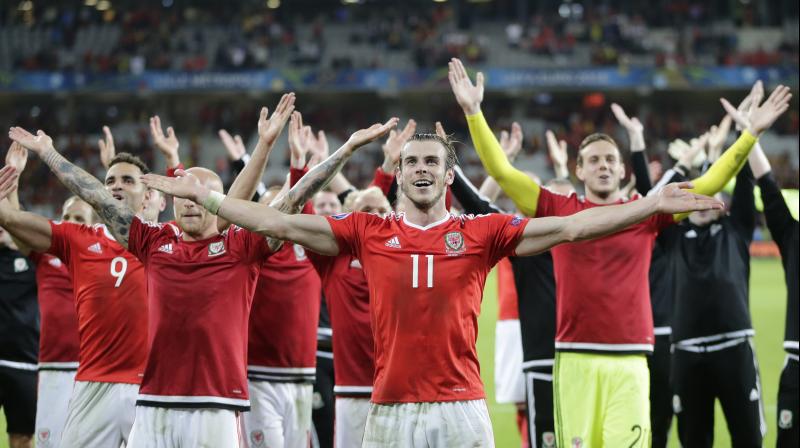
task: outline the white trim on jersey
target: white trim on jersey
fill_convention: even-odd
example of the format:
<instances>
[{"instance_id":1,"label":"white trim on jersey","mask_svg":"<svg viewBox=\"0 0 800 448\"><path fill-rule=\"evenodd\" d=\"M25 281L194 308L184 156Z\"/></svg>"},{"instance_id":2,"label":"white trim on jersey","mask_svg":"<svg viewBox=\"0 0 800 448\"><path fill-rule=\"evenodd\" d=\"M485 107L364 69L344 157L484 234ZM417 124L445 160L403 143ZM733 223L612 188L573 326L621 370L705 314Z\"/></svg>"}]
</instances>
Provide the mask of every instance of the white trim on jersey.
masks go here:
<instances>
[{"instance_id":1,"label":"white trim on jersey","mask_svg":"<svg viewBox=\"0 0 800 448\"><path fill-rule=\"evenodd\" d=\"M446 222L450 219L452 215L448 212L443 218L435 222L429 224L425 226L423 226L410 222L407 218L405 214L402 214L402 219L403 223L413 228L424 231L433 228Z\"/></svg>"},{"instance_id":2,"label":"white trim on jersey","mask_svg":"<svg viewBox=\"0 0 800 448\"><path fill-rule=\"evenodd\" d=\"M76 361L74 362L41 362L37 365L39 369L68 370L77 370L80 364Z\"/></svg>"},{"instance_id":3,"label":"white trim on jersey","mask_svg":"<svg viewBox=\"0 0 800 448\"><path fill-rule=\"evenodd\" d=\"M316 370L315 367L266 367L262 366L248 365L247 367L248 371L263 373L293 374L314 374Z\"/></svg>"},{"instance_id":4,"label":"white trim on jersey","mask_svg":"<svg viewBox=\"0 0 800 448\"><path fill-rule=\"evenodd\" d=\"M374 387L370 386L353 386L335 385L333 391L334 389L334 394L340 394L357 393L361 394L372 393Z\"/></svg>"},{"instance_id":5,"label":"white trim on jersey","mask_svg":"<svg viewBox=\"0 0 800 448\"><path fill-rule=\"evenodd\" d=\"M334 356L332 352L322 351L317 350L319 351L316 352L316 356L321 358L332 359L334 358Z\"/></svg>"},{"instance_id":6,"label":"white trim on jersey","mask_svg":"<svg viewBox=\"0 0 800 448\"><path fill-rule=\"evenodd\" d=\"M538 380L540 380L552 382L553 380L553 375L551 374L547 374L539 372L526 372L526 375L529 375L531 379L532 378Z\"/></svg>"},{"instance_id":7,"label":"white trim on jersey","mask_svg":"<svg viewBox=\"0 0 800 448\"><path fill-rule=\"evenodd\" d=\"M653 351L653 344L615 344L595 343L573 342L566 342L556 341L555 346L556 349L588 350L601 351L608 351L613 352L617 351L621 352L628 351Z\"/></svg>"},{"instance_id":8,"label":"white trim on jersey","mask_svg":"<svg viewBox=\"0 0 800 448\"><path fill-rule=\"evenodd\" d=\"M752 329L746 329L736 331L706 336L676 341L673 345L680 346L687 346L700 344L719 341L726 339L730 339L754 336L756 332Z\"/></svg>"},{"instance_id":9,"label":"white trim on jersey","mask_svg":"<svg viewBox=\"0 0 800 448\"><path fill-rule=\"evenodd\" d=\"M541 360L532 360L523 362L521 366L523 370L534 367L546 367L554 365L554 359L543 359Z\"/></svg>"},{"instance_id":10,"label":"white trim on jersey","mask_svg":"<svg viewBox=\"0 0 800 448\"><path fill-rule=\"evenodd\" d=\"M671 327L667 326L662 326L664 327L655 327L654 330L654 335L658 336L667 335L671 335L672 331Z\"/></svg>"},{"instance_id":11,"label":"white trim on jersey","mask_svg":"<svg viewBox=\"0 0 800 448\"><path fill-rule=\"evenodd\" d=\"M787 353L786 356L786 362L787 364L789 360L800 361L800 355L793 354L789 353Z\"/></svg>"},{"instance_id":12,"label":"white trim on jersey","mask_svg":"<svg viewBox=\"0 0 800 448\"><path fill-rule=\"evenodd\" d=\"M308 382L313 382L316 377L316 367L269 367L250 365L247 368L247 374L249 379L254 380L268 381L289 382L301 381Z\"/></svg>"},{"instance_id":13,"label":"white trim on jersey","mask_svg":"<svg viewBox=\"0 0 800 448\"><path fill-rule=\"evenodd\" d=\"M248 399L240 399L211 396L175 396L140 394L137 397L137 401L143 401L165 403L211 403L235 406L249 407L250 403Z\"/></svg>"},{"instance_id":14,"label":"white trim on jersey","mask_svg":"<svg viewBox=\"0 0 800 448\"><path fill-rule=\"evenodd\" d=\"M783 346L784 349L789 349L800 350L800 342L796 341L784 341Z\"/></svg>"},{"instance_id":15,"label":"white trim on jersey","mask_svg":"<svg viewBox=\"0 0 800 448\"><path fill-rule=\"evenodd\" d=\"M4 360L0 360L0 367L6 367L20 370L33 371L38 371L38 365L36 364Z\"/></svg>"},{"instance_id":16,"label":"white trim on jersey","mask_svg":"<svg viewBox=\"0 0 800 448\"><path fill-rule=\"evenodd\" d=\"M672 345L677 349L690 352L697 353L704 353L720 351L743 343L747 341L747 338L739 338L735 339L729 340L718 344L710 345Z\"/></svg>"}]
</instances>

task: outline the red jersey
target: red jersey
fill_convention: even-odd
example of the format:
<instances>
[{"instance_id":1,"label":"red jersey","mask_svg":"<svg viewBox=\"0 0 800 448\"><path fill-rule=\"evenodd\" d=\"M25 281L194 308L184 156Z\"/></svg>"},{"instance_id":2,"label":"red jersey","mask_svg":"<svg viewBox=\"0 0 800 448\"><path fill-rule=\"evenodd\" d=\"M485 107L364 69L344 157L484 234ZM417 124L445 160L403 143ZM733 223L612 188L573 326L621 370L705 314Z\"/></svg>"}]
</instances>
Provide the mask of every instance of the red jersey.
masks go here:
<instances>
[{"instance_id":1,"label":"red jersey","mask_svg":"<svg viewBox=\"0 0 800 448\"><path fill-rule=\"evenodd\" d=\"M199 241L185 241L179 228L170 224L154 224L143 222L137 217L132 220L129 239L129 250L140 259L145 266L150 303L149 354L137 404L143 405L248 410L249 404L246 371L248 318L261 264L270 253L264 237L240 228L232 226L221 234Z\"/></svg>"},{"instance_id":2,"label":"red jersey","mask_svg":"<svg viewBox=\"0 0 800 448\"><path fill-rule=\"evenodd\" d=\"M497 268L498 299L499 305L498 320L519 320L518 299L513 270L511 263L506 257L498 263Z\"/></svg>"},{"instance_id":3,"label":"red jersey","mask_svg":"<svg viewBox=\"0 0 800 448\"><path fill-rule=\"evenodd\" d=\"M369 286L371 322L375 346L376 370L372 402L379 403L459 401L485 398L476 351L477 323L485 280L491 268L502 258L512 254L528 219L504 215L460 216L446 215L443 219L424 227L408 222L403 214L391 214L385 218L370 214L356 213L327 217L342 253L350 253L361 260Z\"/></svg>"},{"instance_id":4,"label":"red jersey","mask_svg":"<svg viewBox=\"0 0 800 448\"><path fill-rule=\"evenodd\" d=\"M80 347L79 366L76 376L77 381L105 382L139 384L143 373L147 350L147 301L144 269L139 260L117 243L104 225L98 224L91 227L72 223L51 222L52 239L48 252L64 262L70 275L76 304Z\"/></svg>"},{"instance_id":5,"label":"red jersey","mask_svg":"<svg viewBox=\"0 0 800 448\"><path fill-rule=\"evenodd\" d=\"M655 239L661 229L674 223L672 215L655 215L616 234L599 239L559 245L552 249L556 287L557 318L555 347L560 350L603 351L630 353L652 352L653 348L653 325L649 291L649 269ZM565 196L553 193L543 188L540 194L537 207L537 217L570 215L589 208L599 206L575 195Z\"/></svg>"},{"instance_id":6,"label":"red jersey","mask_svg":"<svg viewBox=\"0 0 800 448\"><path fill-rule=\"evenodd\" d=\"M309 251L309 258L321 277L323 290L330 316L332 331L336 335L333 339L335 383L334 393L341 396L358 397L370 396L375 371L374 362L374 344L370 322L368 285L360 260L347 252L335 257L322 256Z\"/></svg>"},{"instance_id":7,"label":"red jersey","mask_svg":"<svg viewBox=\"0 0 800 448\"><path fill-rule=\"evenodd\" d=\"M36 265L36 277L41 321L40 325L41 329L39 344L39 368L55 370L74 370L78 368L79 350L78 320L76 311L71 278L65 264L58 258L51 255L34 252L30 252L29 257Z\"/></svg>"},{"instance_id":8,"label":"red jersey","mask_svg":"<svg viewBox=\"0 0 800 448\"><path fill-rule=\"evenodd\" d=\"M261 266L249 321L249 336L247 370L249 379L283 382L313 382L315 378L317 328L320 306L321 286L319 277L310 263L302 246L287 242Z\"/></svg>"}]
</instances>

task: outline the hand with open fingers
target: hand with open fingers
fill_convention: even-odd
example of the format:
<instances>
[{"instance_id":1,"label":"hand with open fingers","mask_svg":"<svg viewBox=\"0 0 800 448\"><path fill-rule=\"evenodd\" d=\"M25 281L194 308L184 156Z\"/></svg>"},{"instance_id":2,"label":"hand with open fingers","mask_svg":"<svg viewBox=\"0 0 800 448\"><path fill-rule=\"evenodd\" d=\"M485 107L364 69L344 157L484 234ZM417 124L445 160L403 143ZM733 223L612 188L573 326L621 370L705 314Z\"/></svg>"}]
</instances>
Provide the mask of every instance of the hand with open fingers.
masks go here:
<instances>
[{"instance_id":1,"label":"hand with open fingers","mask_svg":"<svg viewBox=\"0 0 800 448\"><path fill-rule=\"evenodd\" d=\"M54 149L53 144L53 139L41 130L38 130L36 135L34 135L20 127L11 127L8 135L10 139L19 143L24 147L38 154L50 149Z\"/></svg>"},{"instance_id":2,"label":"hand with open fingers","mask_svg":"<svg viewBox=\"0 0 800 448\"><path fill-rule=\"evenodd\" d=\"M716 125L712 126L709 133L708 141L709 153L713 153L720 154L727 139L732 122L732 117L726 114L723 118L718 126Z\"/></svg>"},{"instance_id":3,"label":"hand with open fingers","mask_svg":"<svg viewBox=\"0 0 800 448\"><path fill-rule=\"evenodd\" d=\"M437 135L443 139L448 140L449 138L443 127L443 126L440 121L436 121L435 124L435 131Z\"/></svg>"},{"instance_id":4,"label":"hand with open fingers","mask_svg":"<svg viewBox=\"0 0 800 448\"><path fill-rule=\"evenodd\" d=\"M385 123L376 123L366 129L362 129L352 134L346 143L351 149L356 149L377 139L382 137L395 128L398 123L399 119L394 116Z\"/></svg>"},{"instance_id":5,"label":"hand with open fingers","mask_svg":"<svg viewBox=\"0 0 800 448\"><path fill-rule=\"evenodd\" d=\"M3 200L9 196L18 186L18 176L19 174L14 166L6 165L0 171L0 200Z\"/></svg>"},{"instance_id":6,"label":"hand with open fingers","mask_svg":"<svg viewBox=\"0 0 800 448\"><path fill-rule=\"evenodd\" d=\"M319 130L315 136L312 131L309 137L311 157L308 164L310 168L312 168L329 157L329 145L324 131Z\"/></svg>"},{"instance_id":7,"label":"hand with open fingers","mask_svg":"<svg viewBox=\"0 0 800 448\"><path fill-rule=\"evenodd\" d=\"M792 95L789 88L780 84L770 95L765 102L761 104L762 95L757 92L750 98L750 102L748 110L744 113L736 109L724 98L721 99L722 104L726 111L739 126L747 130L753 135L758 137L772 125L788 108Z\"/></svg>"},{"instance_id":8,"label":"hand with open fingers","mask_svg":"<svg viewBox=\"0 0 800 448\"><path fill-rule=\"evenodd\" d=\"M760 99L763 98L764 90L762 81L758 80L753 86L748 94L740 103L737 107L737 111L743 116L747 115L749 110L752 103L752 99L756 97ZM735 123L735 128L738 132L742 132L747 126L743 126L738 122Z\"/></svg>"},{"instance_id":9,"label":"hand with open fingers","mask_svg":"<svg viewBox=\"0 0 800 448\"><path fill-rule=\"evenodd\" d=\"M21 174L24 170L26 166L28 157L28 150L18 142L12 142L11 146L10 146L5 158L5 165L14 167L17 174Z\"/></svg>"},{"instance_id":10,"label":"hand with open fingers","mask_svg":"<svg viewBox=\"0 0 800 448\"><path fill-rule=\"evenodd\" d=\"M156 147L164 156L167 161L168 167L176 167L180 162L178 150L179 150L179 142L172 127L168 127L166 134L164 133L159 115L156 115L150 118L150 129L153 140Z\"/></svg>"},{"instance_id":11,"label":"hand with open fingers","mask_svg":"<svg viewBox=\"0 0 800 448\"><path fill-rule=\"evenodd\" d=\"M509 160L512 161L517 157L522 148L523 133L521 127L517 122L513 122L511 128L511 132L503 131L501 132L500 145L503 151Z\"/></svg>"},{"instance_id":12,"label":"hand with open fingers","mask_svg":"<svg viewBox=\"0 0 800 448\"><path fill-rule=\"evenodd\" d=\"M566 141L562 140L558 140L553 132L549 130L547 130L545 135L549 154L555 169L557 177L562 178L568 177L568 154Z\"/></svg>"},{"instance_id":13,"label":"hand with open fingers","mask_svg":"<svg viewBox=\"0 0 800 448\"><path fill-rule=\"evenodd\" d=\"M218 134L222 142L228 153L230 160L235 161L240 160L247 152L243 141L240 135L231 136L228 131L224 129L219 129Z\"/></svg>"},{"instance_id":14,"label":"hand with open fingers","mask_svg":"<svg viewBox=\"0 0 800 448\"><path fill-rule=\"evenodd\" d=\"M461 61L456 58L452 58L448 65L448 79L457 101L466 115L473 115L480 112L480 105L483 99L484 91L484 75L479 71L476 76L476 83L473 85L465 68Z\"/></svg>"},{"instance_id":15,"label":"hand with open fingers","mask_svg":"<svg viewBox=\"0 0 800 448\"><path fill-rule=\"evenodd\" d=\"M416 130L416 122L410 118L403 130L399 132L395 129L391 130L387 139L382 146L382 148L384 155L384 162L381 168L386 172L390 172L396 167L399 162L401 151L405 144L414 134Z\"/></svg>"},{"instance_id":16,"label":"hand with open fingers","mask_svg":"<svg viewBox=\"0 0 800 448\"><path fill-rule=\"evenodd\" d=\"M268 109L265 107L261 109L258 125L258 130L259 138L269 145L273 145L279 136L290 117L294 111L295 107L295 94L292 92L282 95L282 96L272 115L268 117Z\"/></svg>"},{"instance_id":17,"label":"hand with open fingers","mask_svg":"<svg viewBox=\"0 0 800 448\"><path fill-rule=\"evenodd\" d=\"M681 182L668 184L658 192L657 197L658 204L657 209L659 213L672 214L718 209L724 209L724 204L715 198L702 195L690 191L693 186L691 182Z\"/></svg>"},{"instance_id":18,"label":"hand with open fingers","mask_svg":"<svg viewBox=\"0 0 800 448\"><path fill-rule=\"evenodd\" d=\"M100 157L101 163L107 170L110 165L111 161L115 155L115 147L113 137L110 130L109 126L103 126L102 130L104 134L104 138L98 140L98 144L100 152Z\"/></svg>"},{"instance_id":19,"label":"hand with open fingers","mask_svg":"<svg viewBox=\"0 0 800 448\"><path fill-rule=\"evenodd\" d=\"M691 139L688 146L679 157L678 162L677 163L688 168L695 167L700 167L707 157L712 161L717 160L711 158L715 156L710 152L706 153L706 148L710 133L705 133L699 137ZM720 155L716 154L717 159Z\"/></svg>"},{"instance_id":20,"label":"hand with open fingers","mask_svg":"<svg viewBox=\"0 0 800 448\"><path fill-rule=\"evenodd\" d=\"M199 194L204 188L197 177L183 170L179 169L175 171L175 177L170 177L149 173L142 176L141 180L147 187L152 188L173 196L192 200L196 202Z\"/></svg>"},{"instance_id":21,"label":"hand with open fingers","mask_svg":"<svg viewBox=\"0 0 800 448\"><path fill-rule=\"evenodd\" d=\"M302 118L302 114L298 111L294 111L291 115L288 130L288 140L290 152L291 166L295 168L301 169L306 166L306 157L310 149L306 143L307 143L304 133L304 128Z\"/></svg>"},{"instance_id":22,"label":"hand with open fingers","mask_svg":"<svg viewBox=\"0 0 800 448\"><path fill-rule=\"evenodd\" d=\"M611 108L614 115L621 126L626 129L629 137L631 151L643 151L645 148L642 123L635 117L629 117L621 106L616 103L612 103Z\"/></svg>"}]
</instances>

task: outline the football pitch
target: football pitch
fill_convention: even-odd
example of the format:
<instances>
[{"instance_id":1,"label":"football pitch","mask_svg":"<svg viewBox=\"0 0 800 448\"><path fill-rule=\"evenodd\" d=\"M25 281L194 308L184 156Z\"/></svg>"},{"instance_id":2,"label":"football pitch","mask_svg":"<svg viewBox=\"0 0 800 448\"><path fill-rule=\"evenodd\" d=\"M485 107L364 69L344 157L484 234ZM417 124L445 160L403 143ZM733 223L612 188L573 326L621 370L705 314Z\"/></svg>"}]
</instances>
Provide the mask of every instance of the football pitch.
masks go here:
<instances>
[{"instance_id":1,"label":"football pitch","mask_svg":"<svg viewBox=\"0 0 800 448\"><path fill-rule=\"evenodd\" d=\"M778 380L784 359L782 346L784 326L786 292L782 267L779 259L752 259L750 306L754 325L756 331L755 342L760 369L768 431L764 443L765 447L775 446ZM496 278L494 274L488 278L479 324L478 350L491 418L493 423L496 446L513 448L521 446L515 422L515 408L511 405L499 405L494 402L494 379L493 375L494 339L494 326L497 316ZM715 446L720 447L730 446L725 420L718 405L715 423ZM8 448L8 442L5 432L5 417L0 415L0 448ZM678 447L673 419L670 447Z\"/></svg>"}]
</instances>

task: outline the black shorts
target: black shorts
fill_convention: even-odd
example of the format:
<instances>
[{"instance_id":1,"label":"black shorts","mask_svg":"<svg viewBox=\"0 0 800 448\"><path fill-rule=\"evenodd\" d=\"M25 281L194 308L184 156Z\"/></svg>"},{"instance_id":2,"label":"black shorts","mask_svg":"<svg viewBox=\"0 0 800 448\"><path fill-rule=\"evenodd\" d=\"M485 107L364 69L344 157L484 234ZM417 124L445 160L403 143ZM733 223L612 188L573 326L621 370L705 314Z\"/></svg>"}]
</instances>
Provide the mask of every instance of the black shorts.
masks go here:
<instances>
[{"instance_id":1,"label":"black shorts","mask_svg":"<svg viewBox=\"0 0 800 448\"><path fill-rule=\"evenodd\" d=\"M781 374L778 397L778 422L777 448L790 447L795 448L800 446L800 420L798 420L798 383L800 372L798 369L798 355L790 353L787 357Z\"/></svg>"},{"instance_id":2,"label":"black shorts","mask_svg":"<svg viewBox=\"0 0 800 448\"><path fill-rule=\"evenodd\" d=\"M0 365L0 405L4 412L7 424L7 432L11 434L33 435L35 431L36 405L37 399L37 371L12 368Z\"/></svg>"},{"instance_id":3,"label":"black shorts","mask_svg":"<svg viewBox=\"0 0 800 448\"><path fill-rule=\"evenodd\" d=\"M670 334L655 336L655 343L653 355L648 356L648 365L650 373L650 410L653 448L666 448L667 444L669 431L673 415L672 400L673 394L669 382L671 353L670 352Z\"/></svg>"},{"instance_id":4,"label":"black shorts","mask_svg":"<svg viewBox=\"0 0 800 448\"><path fill-rule=\"evenodd\" d=\"M527 367L523 371L525 382L525 390L529 443L531 448L551 448L555 446L555 430L554 426L552 364L548 366Z\"/></svg>"}]
</instances>

